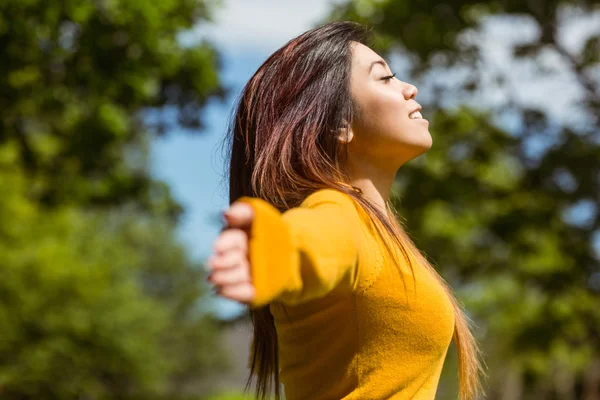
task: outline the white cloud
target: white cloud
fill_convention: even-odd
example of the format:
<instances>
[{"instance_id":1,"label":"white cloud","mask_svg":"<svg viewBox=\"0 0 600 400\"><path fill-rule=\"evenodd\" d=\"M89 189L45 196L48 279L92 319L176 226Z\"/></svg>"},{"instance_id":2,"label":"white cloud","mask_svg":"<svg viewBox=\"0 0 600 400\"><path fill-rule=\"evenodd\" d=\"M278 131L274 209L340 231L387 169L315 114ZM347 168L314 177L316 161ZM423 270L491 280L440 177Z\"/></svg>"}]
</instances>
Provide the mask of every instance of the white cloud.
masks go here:
<instances>
[{"instance_id":1,"label":"white cloud","mask_svg":"<svg viewBox=\"0 0 600 400\"><path fill-rule=\"evenodd\" d=\"M291 39L307 30L312 28L326 16L334 3L338 3L342 0L223 0L222 6L214 12L214 23L202 23L181 38L186 42L193 42L201 38L207 38L228 51L244 51L248 50L271 53Z\"/></svg>"}]
</instances>

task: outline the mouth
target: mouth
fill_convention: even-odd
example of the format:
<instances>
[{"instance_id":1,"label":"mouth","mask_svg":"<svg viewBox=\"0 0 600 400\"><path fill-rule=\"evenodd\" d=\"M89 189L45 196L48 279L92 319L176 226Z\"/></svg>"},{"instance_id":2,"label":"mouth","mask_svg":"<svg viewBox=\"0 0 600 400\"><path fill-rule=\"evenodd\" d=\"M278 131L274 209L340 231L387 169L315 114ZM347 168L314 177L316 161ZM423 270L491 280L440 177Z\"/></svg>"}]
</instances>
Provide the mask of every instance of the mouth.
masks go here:
<instances>
[{"instance_id":1,"label":"mouth","mask_svg":"<svg viewBox=\"0 0 600 400\"><path fill-rule=\"evenodd\" d=\"M410 119L424 119L420 111L422 108L423 107L419 106L418 107L411 111L408 116L409 116Z\"/></svg>"},{"instance_id":2,"label":"mouth","mask_svg":"<svg viewBox=\"0 0 600 400\"><path fill-rule=\"evenodd\" d=\"M412 119L423 119L423 117L419 110L415 111L414 111L409 114L409 118Z\"/></svg>"}]
</instances>

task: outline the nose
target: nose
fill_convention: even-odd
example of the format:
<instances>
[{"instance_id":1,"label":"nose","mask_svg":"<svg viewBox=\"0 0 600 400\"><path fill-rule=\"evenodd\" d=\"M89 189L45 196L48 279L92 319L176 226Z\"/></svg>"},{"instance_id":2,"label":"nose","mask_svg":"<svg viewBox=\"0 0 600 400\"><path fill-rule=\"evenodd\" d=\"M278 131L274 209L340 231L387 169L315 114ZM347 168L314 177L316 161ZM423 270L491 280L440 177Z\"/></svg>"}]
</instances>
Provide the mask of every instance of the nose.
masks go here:
<instances>
[{"instance_id":1,"label":"nose","mask_svg":"<svg viewBox=\"0 0 600 400\"><path fill-rule=\"evenodd\" d=\"M405 96L406 100L412 99L418 94L418 90L416 86L412 85L413 84L406 83L406 84L403 90L404 98Z\"/></svg>"}]
</instances>

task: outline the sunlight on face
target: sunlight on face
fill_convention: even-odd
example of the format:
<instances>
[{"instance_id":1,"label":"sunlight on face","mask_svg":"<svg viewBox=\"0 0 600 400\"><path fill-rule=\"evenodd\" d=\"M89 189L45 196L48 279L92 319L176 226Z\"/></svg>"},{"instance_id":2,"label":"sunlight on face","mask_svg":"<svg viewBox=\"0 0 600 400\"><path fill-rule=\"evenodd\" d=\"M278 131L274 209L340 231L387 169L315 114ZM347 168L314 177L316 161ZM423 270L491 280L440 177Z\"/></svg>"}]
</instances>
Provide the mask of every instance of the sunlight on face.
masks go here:
<instances>
[{"instance_id":1,"label":"sunlight on face","mask_svg":"<svg viewBox=\"0 0 600 400\"><path fill-rule=\"evenodd\" d=\"M350 152L360 157L387 163L391 166L400 166L404 163L426 152L432 145L432 139L428 129L429 122L423 118L413 119L409 117L412 112L421 108L414 98L418 92L415 86L391 76L393 73L383 58L367 46L357 42L352 42L351 94L360 108L360 113L351 124L352 138L349 144Z\"/></svg>"}]
</instances>

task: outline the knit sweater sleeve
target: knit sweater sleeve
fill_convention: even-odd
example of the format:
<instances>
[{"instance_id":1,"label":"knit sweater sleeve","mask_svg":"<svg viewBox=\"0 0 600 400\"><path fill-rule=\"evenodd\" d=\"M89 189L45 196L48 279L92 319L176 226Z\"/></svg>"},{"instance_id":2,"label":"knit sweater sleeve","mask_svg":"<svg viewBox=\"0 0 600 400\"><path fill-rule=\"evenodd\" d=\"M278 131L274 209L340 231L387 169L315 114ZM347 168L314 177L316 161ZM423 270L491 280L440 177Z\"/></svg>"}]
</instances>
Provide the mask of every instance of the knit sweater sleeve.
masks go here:
<instances>
[{"instance_id":1,"label":"knit sweater sleeve","mask_svg":"<svg viewBox=\"0 0 600 400\"><path fill-rule=\"evenodd\" d=\"M339 285L352 289L356 288L359 246L360 218L350 197L340 192L330 189L324 189L306 199L300 207L293 208L281 213L269 203L261 199L245 196L237 200L252 205L255 215L249 234L249 257L252 281L255 289L255 299L248 305L252 308L261 307L273 301L278 301L287 304L297 304L316 298L322 297Z\"/></svg>"}]
</instances>

